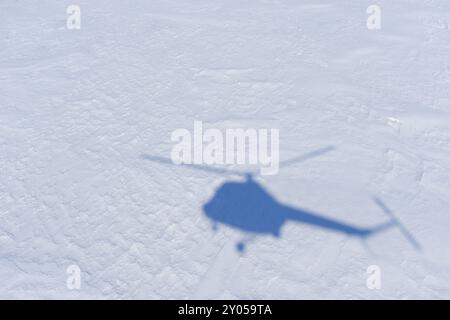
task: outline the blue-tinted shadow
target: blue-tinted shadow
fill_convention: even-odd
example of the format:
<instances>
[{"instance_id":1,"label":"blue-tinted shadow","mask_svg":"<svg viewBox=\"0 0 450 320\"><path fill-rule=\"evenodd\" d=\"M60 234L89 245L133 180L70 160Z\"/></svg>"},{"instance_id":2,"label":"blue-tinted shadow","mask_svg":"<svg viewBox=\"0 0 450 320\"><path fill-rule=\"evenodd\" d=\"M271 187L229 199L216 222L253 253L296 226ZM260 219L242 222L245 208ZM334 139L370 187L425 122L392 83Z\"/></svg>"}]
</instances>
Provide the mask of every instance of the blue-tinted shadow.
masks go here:
<instances>
[{"instance_id":1,"label":"blue-tinted shadow","mask_svg":"<svg viewBox=\"0 0 450 320\"><path fill-rule=\"evenodd\" d=\"M226 176L234 176L247 177L241 182L226 182L217 189L212 199L203 205L203 212L213 223L215 228L222 224L241 231L248 235L272 235L280 238L281 229L286 222L292 221L318 228L364 239L393 227L397 227L414 248L420 251L420 245L394 215L392 211L378 198L374 197L374 201L388 217L388 221L372 227L360 227L326 217L320 214L280 203L263 187L253 179L252 173L239 171L216 167L192 164L182 164L177 166L184 168L203 171L208 173ZM283 167L296 164L324 154L335 149L332 145L280 163ZM171 159L145 154L140 156L144 159L164 165L174 165ZM245 251L245 241L237 243L237 251Z\"/></svg>"},{"instance_id":2,"label":"blue-tinted shadow","mask_svg":"<svg viewBox=\"0 0 450 320\"><path fill-rule=\"evenodd\" d=\"M374 234L395 226L398 222L391 219L387 222L383 223L371 228L359 227L322 216L316 213L282 204L275 199L258 183L249 175L246 180L242 182L227 182L218 188L213 198L203 206L203 210L206 216L213 221L215 225L219 224L223 224L248 233L263 235L264 234L272 235L276 237L280 237L282 227L286 222L291 221L300 223L327 230L361 238L366 238ZM246 245L242 242L237 245L238 251L244 251Z\"/></svg>"}]
</instances>

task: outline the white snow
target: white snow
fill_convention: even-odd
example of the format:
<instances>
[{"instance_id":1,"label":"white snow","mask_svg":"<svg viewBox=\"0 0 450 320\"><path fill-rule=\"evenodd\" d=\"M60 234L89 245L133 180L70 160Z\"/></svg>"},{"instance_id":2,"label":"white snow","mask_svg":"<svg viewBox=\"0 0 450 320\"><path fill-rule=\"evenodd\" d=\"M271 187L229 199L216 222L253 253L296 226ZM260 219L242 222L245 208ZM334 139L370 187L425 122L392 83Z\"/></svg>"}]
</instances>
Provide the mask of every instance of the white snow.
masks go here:
<instances>
[{"instance_id":1,"label":"white snow","mask_svg":"<svg viewBox=\"0 0 450 320\"><path fill-rule=\"evenodd\" d=\"M368 31L366 9L373 1L316 0L165 0L108 1L2 0L0 6L0 298L127 298L178 299L201 298L251 299L344 298L359 299L450 298L450 2L446 0L379 0L383 28ZM201 208L224 182L243 180L238 176L224 176L144 160L142 154L170 157L170 133L179 128L192 128L195 120L216 128L280 128L281 161L332 145L335 150L298 164L280 168L279 174L255 178L280 202L365 228L387 221L387 217L372 199L373 195L382 199L423 248L417 251L396 227L362 242L356 238L297 223L286 223L280 237L258 236L251 239L244 254L235 251L235 243L249 235L220 224L216 232ZM73 3L81 8L81 30L66 29L67 7ZM377 265L381 270L381 290L369 290L366 285L368 266ZM68 290L66 269L74 264L81 268L81 289Z\"/></svg>"}]
</instances>

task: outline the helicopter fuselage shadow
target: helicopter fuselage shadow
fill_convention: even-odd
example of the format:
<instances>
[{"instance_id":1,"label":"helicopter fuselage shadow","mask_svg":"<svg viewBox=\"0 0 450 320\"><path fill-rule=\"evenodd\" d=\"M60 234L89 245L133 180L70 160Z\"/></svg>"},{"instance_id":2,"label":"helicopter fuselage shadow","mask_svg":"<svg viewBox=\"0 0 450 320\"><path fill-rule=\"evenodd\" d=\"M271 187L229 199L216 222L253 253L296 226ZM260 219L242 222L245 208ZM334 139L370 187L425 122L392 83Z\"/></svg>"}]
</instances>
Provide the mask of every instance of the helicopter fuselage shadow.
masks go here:
<instances>
[{"instance_id":1,"label":"helicopter fuselage shadow","mask_svg":"<svg viewBox=\"0 0 450 320\"><path fill-rule=\"evenodd\" d=\"M315 213L281 204L276 200L260 185L251 178L243 182L227 182L220 186L211 200L206 203L203 207L204 214L215 223L221 223L240 230L246 232L258 234L269 234L279 238L282 226L288 221L292 221L310 225L320 228L362 238L366 238L375 232L380 231L391 226L390 222L371 228L361 228L332 219L327 218Z\"/></svg>"}]
</instances>

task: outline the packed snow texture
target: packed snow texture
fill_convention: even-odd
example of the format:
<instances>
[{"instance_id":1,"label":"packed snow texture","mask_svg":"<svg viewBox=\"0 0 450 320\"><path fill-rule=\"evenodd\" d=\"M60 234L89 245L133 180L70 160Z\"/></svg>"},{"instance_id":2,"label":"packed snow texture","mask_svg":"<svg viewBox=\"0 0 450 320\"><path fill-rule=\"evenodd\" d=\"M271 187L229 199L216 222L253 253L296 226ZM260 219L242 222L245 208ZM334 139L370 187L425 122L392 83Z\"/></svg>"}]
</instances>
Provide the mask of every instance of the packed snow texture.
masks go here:
<instances>
[{"instance_id":1,"label":"packed snow texture","mask_svg":"<svg viewBox=\"0 0 450 320\"><path fill-rule=\"evenodd\" d=\"M446 0L347 1L339 0L159 0L143 1L95 0L58 1L2 0L0 6L0 298L8 298L271 299L450 298L450 2ZM251 234L219 223L216 230L202 210L223 183L244 181L242 177L167 165L143 158L143 154L170 158L172 132L178 128L192 129L194 121L202 121L207 128L279 128L281 161L333 145L334 150L296 164L280 168L279 174L254 178L278 203L315 212L325 217L361 227L370 227L390 220L373 198L378 197L394 214L401 225L364 240L294 221L283 224L280 236ZM381 7L381 30L367 29L368 7L374 3ZM67 28L67 6L74 4L81 8L81 30ZM67 268L73 264L81 269L81 288L69 290ZM367 267L377 265L381 272L381 289L369 290ZM403 232L405 227L422 249L415 248ZM243 253L236 250L236 243L250 238Z\"/></svg>"}]
</instances>

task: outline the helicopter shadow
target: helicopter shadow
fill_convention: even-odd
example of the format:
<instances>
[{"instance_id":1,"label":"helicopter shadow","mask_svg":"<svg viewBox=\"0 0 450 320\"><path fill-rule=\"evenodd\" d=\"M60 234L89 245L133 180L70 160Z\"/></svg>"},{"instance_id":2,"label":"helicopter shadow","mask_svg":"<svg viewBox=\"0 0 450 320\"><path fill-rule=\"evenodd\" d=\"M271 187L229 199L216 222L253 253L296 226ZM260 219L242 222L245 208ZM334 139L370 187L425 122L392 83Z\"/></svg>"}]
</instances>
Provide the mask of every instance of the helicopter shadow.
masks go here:
<instances>
[{"instance_id":1,"label":"helicopter shadow","mask_svg":"<svg viewBox=\"0 0 450 320\"><path fill-rule=\"evenodd\" d=\"M281 229L285 223L294 222L358 238L364 240L369 237L396 226L415 249L420 250L420 245L394 215L392 211L378 198L374 197L374 202L388 217L387 221L371 227L362 227L346 223L314 212L284 204L271 195L262 185L253 178L254 173L238 171L208 166L192 164L181 164L176 166L227 176L228 175L241 177L241 181L226 181L217 189L211 199L202 206L203 213L212 223L215 230L221 224L243 232L246 236L271 235L277 238L281 237ZM308 160L334 150L332 145L280 163L284 167ZM141 155L143 159L165 165L174 165L170 159L149 155ZM243 240L237 243L236 248L239 252L244 252L248 240Z\"/></svg>"}]
</instances>

